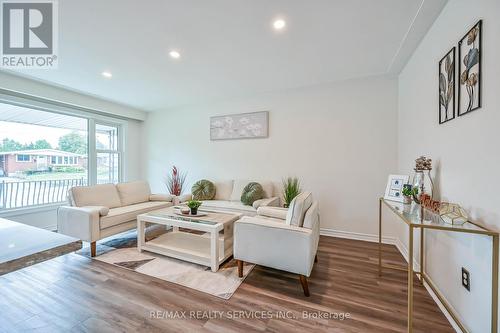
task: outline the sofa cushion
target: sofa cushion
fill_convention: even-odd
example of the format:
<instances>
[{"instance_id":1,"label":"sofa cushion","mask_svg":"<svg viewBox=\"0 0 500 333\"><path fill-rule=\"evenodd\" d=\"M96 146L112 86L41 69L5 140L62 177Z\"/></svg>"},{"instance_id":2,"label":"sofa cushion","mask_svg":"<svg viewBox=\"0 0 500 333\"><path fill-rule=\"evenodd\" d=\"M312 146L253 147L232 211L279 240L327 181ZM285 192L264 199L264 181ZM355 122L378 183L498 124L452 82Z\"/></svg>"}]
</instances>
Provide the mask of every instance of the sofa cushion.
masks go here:
<instances>
[{"instance_id":1,"label":"sofa cushion","mask_svg":"<svg viewBox=\"0 0 500 333\"><path fill-rule=\"evenodd\" d=\"M168 194L151 194L149 197L149 201L163 201L172 202L175 197L174 195Z\"/></svg>"},{"instance_id":2,"label":"sofa cushion","mask_svg":"<svg viewBox=\"0 0 500 333\"><path fill-rule=\"evenodd\" d=\"M274 186L273 182L269 181L258 181L258 182L262 187L264 191L264 198L269 198L273 197L274 191Z\"/></svg>"},{"instance_id":3,"label":"sofa cushion","mask_svg":"<svg viewBox=\"0 0 500 333\"><path fill-rule=\"evenodd\" d=\"M226 181L215 181L213 182L215 186L216 190L216 191L215 195L213 199L216 200L230 200L233 189L233 180L230 180Z\"/></svg>"},{"instance_id":4,"label":"sofa cushion","mask_svg":"<svg viewBox=\"0 0 500 333\"><path fill-rule=\"evenodd\" d=\"M210 200L214 198L216 191L215 185L210 181L205 179L204 179L197 181L192 187L191 191L194 200Z\"/></svg>"},{"instance_id":5,"label":"sofa cushion","mask_svg":"<svg viewBox=\"0 0 500 333\"><path fill-rule=\"evenodd\" d=\"M272 197L273 193L273 183L270 181L264 181L244 180L235 180L230 199L225 199L228 200L235 201L239 201L241 200L241 196L246 185L247 186L249 183L254 182L259 183L262 187L264 191L264 198L268 198Z\"/></svg>"},{"instance_id":6,"label":"sofa cushion","mask_svg":"<svg viewBox=\"0 0 500 333\"><path fill-rule=\"evenodd\" d=\"M215 200L206 200L205 202L204 200L200 209L206 208L209 209L217 209L234 212L239 212L245 214L256 215L257 210L251 206L244 205L241 201L216 200Z\"/></svg>"},{"instance_id":7,"label":"sofa cushion","mask_svg":"<svg viewBox=\"0 0 500 333\"><path fill-rule=\"evenodd\" d=\"M165 208L172 206L172 202L153 201L149 202L145 202L116 208L110 209L107 216L102 216L100 220L100 228L103 229L111 227L119 224L124 223L135 220L139 214L147 213L147 212L158 209Z\"/></svg>"},{"instance_id":8,"label":"sofa cushion","mask_svg":"<svg viewBox=\"0 0 500 333\"><path fill-rule=\"evenodd\" d=\"M250 183L252 181L246 180L235 180L230 198L231 201L240 201L242 193L246 185Z\"/></svg>"},{"instance_id":9,"label":"sofa cushion","mask_svg":"<svg viewBox=\"0 0 500 333\"><path fill-rule=\"evenodd\" d=\"M288 210L286 218L286 224L295 226L302 227L304 222L304 217L307 211L312 203L312 196L311 192L302 192L293 199Z\"/></svg>"},{"instance_id":10,"label":"sofa cushion","mask_svg":"<svg viewBox=\"0 0 500 333\"><path fill-rule=\"evenodd\" d=\"M120 197L121 202L122 206L125 206L149 201L149 197L151 194L149 183L145 181L134 181L130 182L120 183L116 185L117 190Z\"/></svg>"},{"instance_id":11,"label":"sofa cushion","mask_svg":"<svg viewBox=\"0 0 500 333\"><path fill-rule=\"evenodd\" d=\"M71 200L73 205L77 207L90 206L104 206L110 208L120 207L122 204L117 190L115 184L100 184L102 185L86 186L82 186L74 187L70 189L70 194Z\"/></svg>"},{"instance_id":12,"label":"sofa cushion","mask_svg":"<svg viewBox=\"0 0 500 333\"><path fill-rule=\"evenodd\" d=\"M255 182L251 182L245 186L241 195L241 202L245 204L246 205L253 205L253 203L257 200L262 199L264 195L264 191L262 187L259 183Z\"/></svg>"}]
</instances>

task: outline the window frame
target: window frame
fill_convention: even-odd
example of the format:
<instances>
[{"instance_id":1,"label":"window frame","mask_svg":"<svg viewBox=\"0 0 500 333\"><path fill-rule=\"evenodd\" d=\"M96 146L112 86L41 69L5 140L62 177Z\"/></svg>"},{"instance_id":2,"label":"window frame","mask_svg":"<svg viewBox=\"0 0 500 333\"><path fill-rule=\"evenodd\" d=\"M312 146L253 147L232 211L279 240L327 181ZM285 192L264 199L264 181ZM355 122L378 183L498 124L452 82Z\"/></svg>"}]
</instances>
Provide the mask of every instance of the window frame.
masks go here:
<instances>
[{"instance_id":1,"label":"window frame","mask_svg":"<svg viewBox=\"0 0 500 333\"><path fill-rule=\"evenodd\" d=\"M88 128L92 128L93 135L89 135L88 139L89 155L89 161L88 165L89 173L89 182L93 185L98 184L97 179L97 157L99 153L118 154L118 182L123 182L124 166L124 147L125 145L123 131L123 123L107 120L93 119L89 119ZM96 149L96 129L97 125L109 126L117 128L117 137L116 150L112 149ZM92 163L92 169L90 166ZM91 153L92 150L92 157Z\"/></svg>"}]
</instances>

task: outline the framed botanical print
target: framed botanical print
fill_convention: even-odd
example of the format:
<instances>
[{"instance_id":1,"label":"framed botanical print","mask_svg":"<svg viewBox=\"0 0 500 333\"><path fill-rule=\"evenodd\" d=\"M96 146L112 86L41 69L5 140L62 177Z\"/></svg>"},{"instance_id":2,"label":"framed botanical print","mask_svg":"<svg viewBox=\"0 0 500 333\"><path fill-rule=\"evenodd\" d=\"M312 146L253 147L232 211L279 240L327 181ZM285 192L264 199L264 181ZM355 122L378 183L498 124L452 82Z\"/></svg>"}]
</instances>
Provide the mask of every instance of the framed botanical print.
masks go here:
<instances>
[{"instance_id":1,"label":"framed botanical print","mask_svg":"<svg viewBox=\"0 0 500 333\"><path fill-rule=\"evenodd\" d=\"M213 140L250 139L255 138L267 138L269 134L269 111L261 111L259 112L233 114L221 116L214 116L210 118L210 139Z\"/></svg>"},{"instance_id":2,"label":"framed botanical print","mask_svg":"<svg viewBox=\"0 0 500 333\"><path fill-rule=\"evenodd\" d=\"M458 116L461 116L472 111L479 109L481 106L481 83L482 79L481 75L482 41L482 19L458 42L458 73L459 77L458 96Z\"/></svg>"},{"instance_id":3,"label":"framed botanical print","mask_svg":"<svg viewBox=\"0 0 500 333\"><path fill-rule=\"evenodd\" d=\"M455 48L454 46L439 62L439 125L455 118Z\"/></svg>"}]
</instances>

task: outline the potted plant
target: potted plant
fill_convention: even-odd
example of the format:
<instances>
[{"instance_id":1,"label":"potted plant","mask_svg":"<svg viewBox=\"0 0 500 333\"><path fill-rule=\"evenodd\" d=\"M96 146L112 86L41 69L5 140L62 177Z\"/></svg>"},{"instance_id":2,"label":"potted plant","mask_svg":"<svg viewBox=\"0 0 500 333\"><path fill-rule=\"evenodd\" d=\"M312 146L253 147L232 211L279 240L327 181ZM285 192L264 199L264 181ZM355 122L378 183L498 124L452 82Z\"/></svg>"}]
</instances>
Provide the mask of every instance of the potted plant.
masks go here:
<instances>
[{"instance_id":1,"label":"potted plant","mask_svg":"<svg viewBox=\"0 0 500 333\"><path fill-rule=\"evenodd\" d=\"M171 174L167 174L166 185L168 190L170 194L177 196L181 195L185 181L186 177L186 173L184 173L180 172L176 166L173 166L172 169Z\"/></svg>"},{"instance_id":2,"label":"potted plant","mask_svg":"<svg viewBox=\"0 0 500 333\"><path fill-rule=\"evenodd\" d=\"M402 192L404 201L402 202L405 204L411 204L412 200L412 198L414 198L417 196L418 192L418 188L413 186L409 184L405 184L403 187Z\"/></svg>"},{"instance_id":3,"label":"potted plant","mask_svg":"<svg viewBox=\"0 0 500 333\"><path fill-rule=\"evenodd\" d=\"M288 208L291 202L297 195L301 193L300 183L297 177L289 177L287 178L282 180L283 188L284 208Z\"/></svg>"},{"instance_id":4,"label":"potted plant","mask_svg":"<svg viewBox=\"0 0 500 333\"><path fill-rule=\"evenodd\" d=\"M190 208L191 212L191 215L197 215L198 211L198 208L201 206L202 202L200 201L194 200L190 200L187 202L187 206Z\"/></svg>"}]
</instances>

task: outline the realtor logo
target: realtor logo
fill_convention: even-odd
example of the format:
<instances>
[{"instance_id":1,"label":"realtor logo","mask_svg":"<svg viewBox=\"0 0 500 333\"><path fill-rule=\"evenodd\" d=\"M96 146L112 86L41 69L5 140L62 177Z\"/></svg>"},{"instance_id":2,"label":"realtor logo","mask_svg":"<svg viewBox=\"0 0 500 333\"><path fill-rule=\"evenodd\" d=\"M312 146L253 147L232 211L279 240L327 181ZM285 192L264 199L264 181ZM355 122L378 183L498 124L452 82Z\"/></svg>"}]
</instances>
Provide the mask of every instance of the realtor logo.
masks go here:
<instances>
[{"instance_id":1,"label":"realtor logo","mask_svg":"<svg viewBox=\"0 0 500 333\"><path fill-rule=\"evenodd\" d=\"M57 0L0 0L1 5L2 31L1 35L2 39L2 53L1 66L14 69L19 68L25 69L28 68L57 68Z\"/></svg>"}]
</instances>

